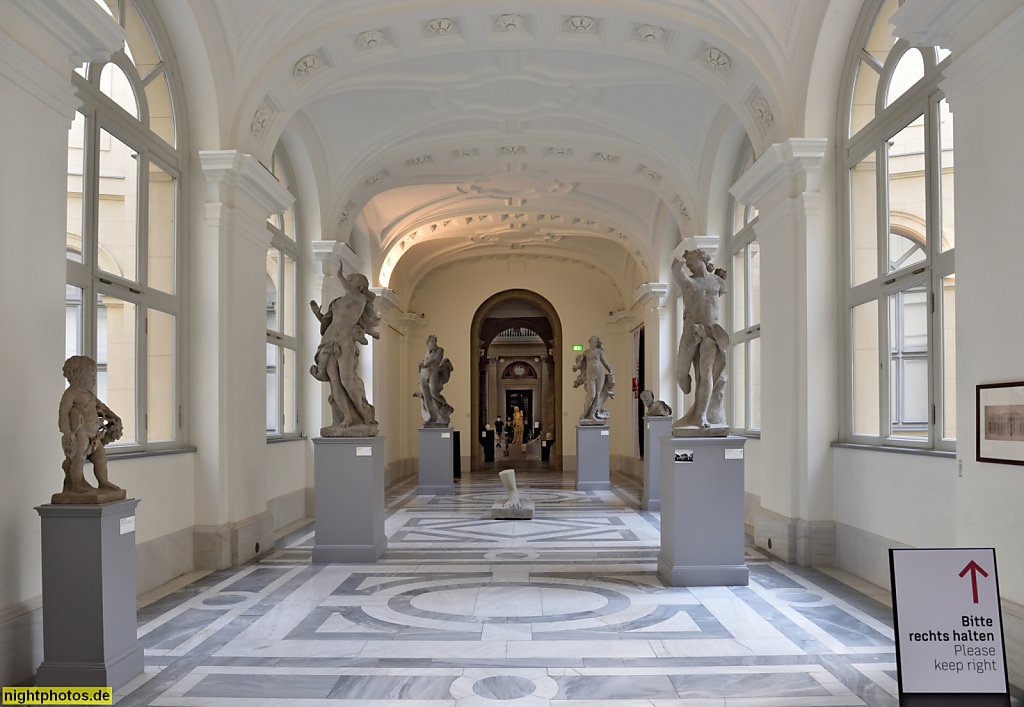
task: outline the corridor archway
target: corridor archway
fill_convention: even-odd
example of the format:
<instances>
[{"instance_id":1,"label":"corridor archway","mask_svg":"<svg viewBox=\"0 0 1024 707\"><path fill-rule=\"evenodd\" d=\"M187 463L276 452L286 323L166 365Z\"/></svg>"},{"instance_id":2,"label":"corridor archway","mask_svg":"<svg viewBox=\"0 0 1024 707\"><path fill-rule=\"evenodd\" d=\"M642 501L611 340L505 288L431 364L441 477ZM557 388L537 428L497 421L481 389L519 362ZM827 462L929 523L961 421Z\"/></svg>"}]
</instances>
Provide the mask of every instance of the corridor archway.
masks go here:
<instances>
[{"instance_id":1,"label":"corridor archway","mask_svg":"<svg viewBox=\"0 0 1024 707\"><path fill-rule=\"evenodd\" d=\"M537 412L530 417L541 423L536 432L541 435L553 434L550 462L550 469L562 469L562 385L561 358L562 336L560 319L549 301L533 291L522 289L513 289L494 294L479 306L472 320L470 338L470 360L475 362L471 376L471 437L474 441L471 446L471 469L477 470L483 467L484 451L480 442L485 426L496 414L495 407L503 413L504 401L488 400L487 379L489 367L500 376L511 362L488 362L487 352L497 337L510 330L523 330L523 336L542 345L544 353L536 352L533 369L542 384L545 369L549 369L549 388L524 381L524 388L538 392ZM530 369L529 362L525 362L524 369Z\"/></svg>"}]
</instances>

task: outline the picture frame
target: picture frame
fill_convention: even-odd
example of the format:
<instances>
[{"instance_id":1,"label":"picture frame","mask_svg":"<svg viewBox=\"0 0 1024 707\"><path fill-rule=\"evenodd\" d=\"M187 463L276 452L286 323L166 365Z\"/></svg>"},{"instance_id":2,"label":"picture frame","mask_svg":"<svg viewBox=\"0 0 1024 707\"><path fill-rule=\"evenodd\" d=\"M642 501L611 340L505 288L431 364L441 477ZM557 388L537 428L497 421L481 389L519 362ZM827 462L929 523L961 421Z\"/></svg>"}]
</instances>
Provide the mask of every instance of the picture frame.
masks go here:
<instances>
[{"instance_id":1,"label":"picture frame","mask_svg":"<svg viewBox=\"0 0 1024 707\"><path fill-rule=\"evenodd\" d=\"M1024 381L1002 383L976 385L976 460L982 462L1024 465Z\"/></svg>"}]
</instances>

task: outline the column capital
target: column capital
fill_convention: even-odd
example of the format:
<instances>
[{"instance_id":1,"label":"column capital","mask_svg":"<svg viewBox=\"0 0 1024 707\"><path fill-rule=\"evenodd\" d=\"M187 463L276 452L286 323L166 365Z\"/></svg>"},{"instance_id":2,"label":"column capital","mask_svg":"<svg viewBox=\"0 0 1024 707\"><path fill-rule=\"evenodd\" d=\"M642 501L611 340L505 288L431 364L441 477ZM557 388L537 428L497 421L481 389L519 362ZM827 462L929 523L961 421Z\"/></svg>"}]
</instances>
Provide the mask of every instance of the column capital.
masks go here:
<instances>
[{"instance_id":1,"label":"column capital","mask_svg":"<svg viewBox=\"0 0 1024 707\"><path fill-rule=\"evenodd\" d=\"M703 250L714 260L717 258L721 237L717 235L694 235L681 240L669 255L670 262L676 259L681 259L684 252L688 250Z\"/></svg>"},{"instance_id":2,"label":"column capital","mask_svg":"<svg viewBox=\"0 0 1024 707\"><path fill-rule=\"evenodd\" d=\"M905 39L913 46L939 46L959 54L968 49L1002 23L1020 7L1019 0L975 0L966 3L959 0L906 0L892 16L895 36Z\"/></svg>"},{"instance_id":3,"label":"column capital","mask_svg":"<svg viewBox=\"0 0 1024 707\"><path fill-rule=\"evenodd\" d=\"M752 205L762 213L769 211L787 199L793 198L803 193L817 191L820 166L828 141L823 138L791 138L783 142L771 145L761 156L736 182L730 189L730 193L741 202Z\"/></svg>"},{"instance_id":4,"label":"column capital","mask_svg":"<svg viewBox=\"0 0 1024 707\"><path fill-rule=\"evenodd\" d=\"M383 314L398 307L400 299L394 291L385 287L370 287L370 289L377 297L376 301L377 307L377 311Z\"/></svg>"},{"instance_id":5,"label":"column capital","mask_svg":"<svg viewBox=\"0 0 1024 707\"><path fill-rule=\"evenodd\" d=\"M232 150L200 151L199 155L206 182L207 203L222 203L231 208L241 209L255 218L266 220L270 215L286 210L296 199L268 170L251 155Z\"/></svg>"},{"instance_id":6,"label":"column capital","mask_svg":"<svg viewBox=\"0 0 1024 707\"><path fill-rule=\"evenodd\" d=\"M652 282L643 283L632 293L633 300L643 310L658 308L667 294L669 289L668 283Z\"/></svg>"},{"instance_id":7,"label":"column capital","mask_svg":"<svg viewBox=\"0 0 1024 707\"><path fill-rule=\"evenodd\" d=\"M33 0L7 0L6 4L32 25L32 29L41 33L48 46L35 42L32 36L23 36L27 48L35 54L40 61L49 64L60 73L66 73L68 79L71 72L85 62L104 61L123 46L127 36L126 30L121 26L95 2L87 0L63 0L58 3ZM8 13L0 11L0 18ZM0 23L9 27L14 23Z\"/></svg>"}]
</instances>

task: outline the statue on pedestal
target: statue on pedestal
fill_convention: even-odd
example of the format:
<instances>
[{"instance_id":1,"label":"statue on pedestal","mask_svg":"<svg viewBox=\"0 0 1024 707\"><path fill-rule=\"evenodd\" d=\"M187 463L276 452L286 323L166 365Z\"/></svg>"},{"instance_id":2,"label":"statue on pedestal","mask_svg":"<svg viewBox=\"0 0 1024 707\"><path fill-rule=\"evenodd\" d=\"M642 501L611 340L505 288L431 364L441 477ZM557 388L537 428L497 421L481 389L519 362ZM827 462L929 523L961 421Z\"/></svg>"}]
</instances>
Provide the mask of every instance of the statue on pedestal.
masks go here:
<instances>
[{"instance_id":1,"label":"statue on pedestal","mask_svg":"<svg viewBox=\"0 0 1024 707\"><path fill-rule=\"evenodd\" d=\"M658 416L672 416L672 410L668 404L660 400L655 401L653 392L649 390L645 390L640 393L639 398L645 407L645 417Z\"/></svg>"},{"instance_id":2,"label":"statue on pedestal","mask_svg":"<svg viewBox=\"0 0 1024 707\"><path fill-rule=\"evenodd\" d=\"M443 386L449 381L453 368L449 359L444 357L444 349L437 345L437 337L432 334L427 337L427 349L423 359L419 364L419 381L420 391L412 395L421 398L421 411L424 422L423 427L448 427L453 409L441 393Z\"/></svg>"},{"instance_id":3,"label":"statue on pedestal","mask_svg":"<svg viewBox=\"0 0 1024 707\"><path fill-rule=\"evenodd\" d=\"M63 491L52 496L51 504L95 504L126 499L126 491L110 482L107 475L107 462L104 445L115 441L122 436L123 428L121 418L95 396L96 374L96 362L88 356L72 356L64 363L63 372L69 383L60 401L58 423L62 436L62 447L66 458L62 466L65 476ZM92 486L84 479L84 465L87 460L92 462L98 488Z\"/></svg>"},{"instance_id":4,"label":"statue on pedestal","mask_svg":"<svg viewBox=\"0 0 1024 707\"><path fill-rule=\"evenodd\" d=\"M687 394L694 390L694 402L685 415L673 423L673 436L727 436L729 428L724 413L724 391L726 380L726 354L730 341L729 335L719 323L719 298L726 293L725 283L726 271L720 268L714 269L708 254L702 250L686 250L681 258L673 261L672 270L684 303L684 317L677 357L676 377L681 390ZM693 378L689 375L692 366Z\"/></svg>"},{"instance_id":5,"label":"statue on pedestal","mask_svg":"<svg viewBox=\"0 0 1024 707\"><path fill-rule=\"evenodd\" d=\"M512 419L513 429L513 444L522 444L524 441L524 418L522 412L518 406L514 406Z\"/></svg>"},{"instance_id":6,"label":"statue on pedestal","mask_svg":"<svg viewBox=\"0 0 1024 707\"><path fill-rule=\"evenodd\" d=\"M366 400L364 383L357 373L360 345L368 344L366 335L379 339L376 327L380 319L374 308L375 294L369 290L369 282L363 274L353 273L346 278L343 274L343 265L339 264L337 276L346 293L333 300L323 314L315 300L310 301L311 308L320 323L321 342L315 354L315 363L309 371L314 378L330 384L329 402L332 412L332 425L320 428L322 437L376 437L378 429L374 407Z\"/></svg>"},{"instance_id":7,"label":"statue on pedestal","mask_svg":"<svg viewBox=\"0 0 1024 707\"><path fill-rule=\"evenodd\" d=\"M581 425L604 425L611 415L603 406L609 397L614 398L613 388L615 381L614 374L609 365L605 356L602 339L593 335L589 340L590 348L577 356L572 371L578 371L578 375L573 384L574 388L584 386L587 395L583 413L579 419Z\"/></svg>"}]
</instances>

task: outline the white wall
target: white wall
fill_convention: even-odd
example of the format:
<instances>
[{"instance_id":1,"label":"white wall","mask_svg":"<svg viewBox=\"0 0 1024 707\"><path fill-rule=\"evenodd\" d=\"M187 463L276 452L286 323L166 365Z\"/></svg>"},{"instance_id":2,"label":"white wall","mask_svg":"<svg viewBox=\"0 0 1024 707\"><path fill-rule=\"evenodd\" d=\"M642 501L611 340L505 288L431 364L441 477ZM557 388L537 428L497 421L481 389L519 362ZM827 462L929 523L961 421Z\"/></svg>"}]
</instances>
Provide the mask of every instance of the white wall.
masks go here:
<instances>
[{"instance_id":1,"label":"white wall","mask_svg":"<svg viewBox=\"0 0 1024 707\"><path fill-rule=\"evenodd\" d=\"M577 343L586 349L590 335L598 335L604 341L606 356L617 378L616 399L609 401L612 455L631 454L630 404L631 338L626 326L607 324L608 312L629 308L621 294L614 289L605 275L595 270L561 261L538 259L518 259L514 262L494 260L455 265L429 275L406 300L408 310L424 314L429 321L428 325L414 327L408 337L409 359L404 366L415 374L417 361L422 359L427 334L434 333L454 367L453 375L444 392L446 399L455 407L451 425L461 431L464 455L475 440L470 440L470 402L471 376L476 374L477 362L470 359L470 329L474 314L482 303L494 294L511 289L529 289L550 301L561 321L563 349L559 354L562 373L562 416L558 433L562 437L563 455L575 456L575 430L585 399L582 389L573 389L572 383L576 376L571 369L576 357L571 347ZM421 425L418 400L411 397L416 388L411 376L406 397L398 396L401 410L378 411L378 415L393 415L412 430ZM415 439L413 435L401 455L415 456Z\"/></svg>"}]
</instances>

